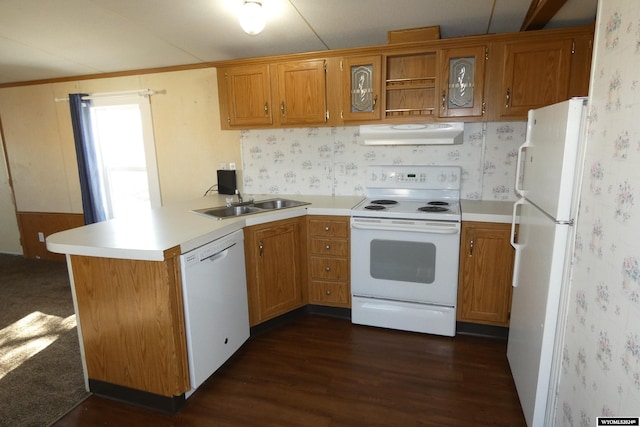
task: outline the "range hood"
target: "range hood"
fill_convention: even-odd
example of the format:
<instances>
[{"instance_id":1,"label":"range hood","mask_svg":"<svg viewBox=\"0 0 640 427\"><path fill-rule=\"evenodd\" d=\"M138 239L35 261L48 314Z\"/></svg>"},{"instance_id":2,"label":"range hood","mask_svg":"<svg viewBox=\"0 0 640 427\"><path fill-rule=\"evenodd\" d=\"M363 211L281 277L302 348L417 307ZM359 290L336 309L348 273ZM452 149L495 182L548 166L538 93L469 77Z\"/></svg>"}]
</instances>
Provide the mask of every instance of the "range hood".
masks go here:
<instances>
[{"instance_id":1,"label":"range hood","mask_svg":"<svg viewBox=\"0 0 640 427\"><path fill-rule=\"evenodd\" d=\"M455 123L402 124L378 125L360 125L360 133L364 145L444 145L461 144L463 137L464 123L459 122Z\"/></svg>"}]
</instances>

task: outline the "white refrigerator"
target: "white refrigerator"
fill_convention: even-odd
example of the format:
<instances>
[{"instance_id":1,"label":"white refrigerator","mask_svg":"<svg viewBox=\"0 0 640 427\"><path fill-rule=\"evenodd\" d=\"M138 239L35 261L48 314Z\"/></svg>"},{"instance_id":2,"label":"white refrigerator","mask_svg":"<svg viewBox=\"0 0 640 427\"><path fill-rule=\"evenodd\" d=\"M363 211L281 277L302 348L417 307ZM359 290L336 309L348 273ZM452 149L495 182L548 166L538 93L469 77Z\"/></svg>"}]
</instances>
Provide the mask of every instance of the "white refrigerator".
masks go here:
<instances>
[{"instance_id":1,"label":"white refrigerator","mask_svg":"<svg viewBox=\"0 0 640 427\"><path fill-rule=\"evenodd\" d=\"M516 178L516 191L521 198L514 204L511 243L515 250L512 303L508 342L507 356L527 425L532 427L553 425L556 401L556 392L564 334L569 286L570 265L575 240L574 233L583 167L586 106L586 98L576 98L550 106L529 111L526 141L519 149ZM515 233L517 220L519 220L519 231Z\"/></svg>"}]
</instances>

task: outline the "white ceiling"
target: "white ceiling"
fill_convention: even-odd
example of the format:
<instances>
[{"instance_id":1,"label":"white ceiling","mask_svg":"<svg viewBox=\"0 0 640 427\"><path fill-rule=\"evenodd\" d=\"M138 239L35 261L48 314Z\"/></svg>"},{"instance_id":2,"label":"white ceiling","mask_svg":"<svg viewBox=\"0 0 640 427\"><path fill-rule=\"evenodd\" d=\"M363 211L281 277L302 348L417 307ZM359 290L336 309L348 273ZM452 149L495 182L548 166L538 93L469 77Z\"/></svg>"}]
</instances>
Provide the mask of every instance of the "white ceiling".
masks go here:
<instances>
[{"instance_id":1,"label":"white ceiling","mask_svg":"<svg viewBox=\"0 0 640 427\"><path fill-rule=\"evenodd\" d=\"M389 30L439 25L442 38L480 34L518 31L532 0L262 0L267 20L266 28L258 36L248 36L239 27L236 11L243 0L0 0L0 84L15 82L171 66L249 57L385 44ZM569 0L546 27L551 28L586 25L595 19L597 0Z\"/></svg>"}]
</instances>

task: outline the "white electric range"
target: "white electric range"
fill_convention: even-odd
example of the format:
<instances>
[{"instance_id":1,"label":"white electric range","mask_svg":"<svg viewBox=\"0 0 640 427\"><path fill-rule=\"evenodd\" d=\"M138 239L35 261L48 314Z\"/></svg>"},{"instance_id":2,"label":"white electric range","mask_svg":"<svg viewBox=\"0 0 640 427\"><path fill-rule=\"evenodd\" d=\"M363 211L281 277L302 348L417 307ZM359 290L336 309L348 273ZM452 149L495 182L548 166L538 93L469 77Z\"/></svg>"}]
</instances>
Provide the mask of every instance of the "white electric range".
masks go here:
<instances>
[{"instance_id":1,"label":"white electric range","mask_svg":"<svg viewBox=\"0 0 640 427\"><path fill-rule=\"evenodd\" d=\"M370 166L367 171L366 198L351 211L351 259L352 323L449 336L455 336L461 213L460 204L461 168L456 166Z\"/></svg>"}]
</instances>

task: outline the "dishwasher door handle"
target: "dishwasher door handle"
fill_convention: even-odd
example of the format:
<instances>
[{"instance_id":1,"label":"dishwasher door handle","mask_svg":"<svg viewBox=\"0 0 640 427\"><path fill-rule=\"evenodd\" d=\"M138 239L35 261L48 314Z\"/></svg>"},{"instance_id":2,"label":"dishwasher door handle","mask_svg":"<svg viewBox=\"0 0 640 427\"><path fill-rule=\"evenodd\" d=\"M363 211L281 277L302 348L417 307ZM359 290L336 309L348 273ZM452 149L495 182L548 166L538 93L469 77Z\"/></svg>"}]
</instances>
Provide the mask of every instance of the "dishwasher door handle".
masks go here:
<instances>
[{"instance_id":1,"label":"dishwasher door handle","mask_svg":"<svg viewBox=\"0 0 640 427\"><path fill-rule=\"evenodd\" d=\"M236 245L235 243L218 252L207 257L201 259L200 262L208 261L213 262L215 262L224 258L227 256L230 248Z\"/></svg>"}]
</instances>

